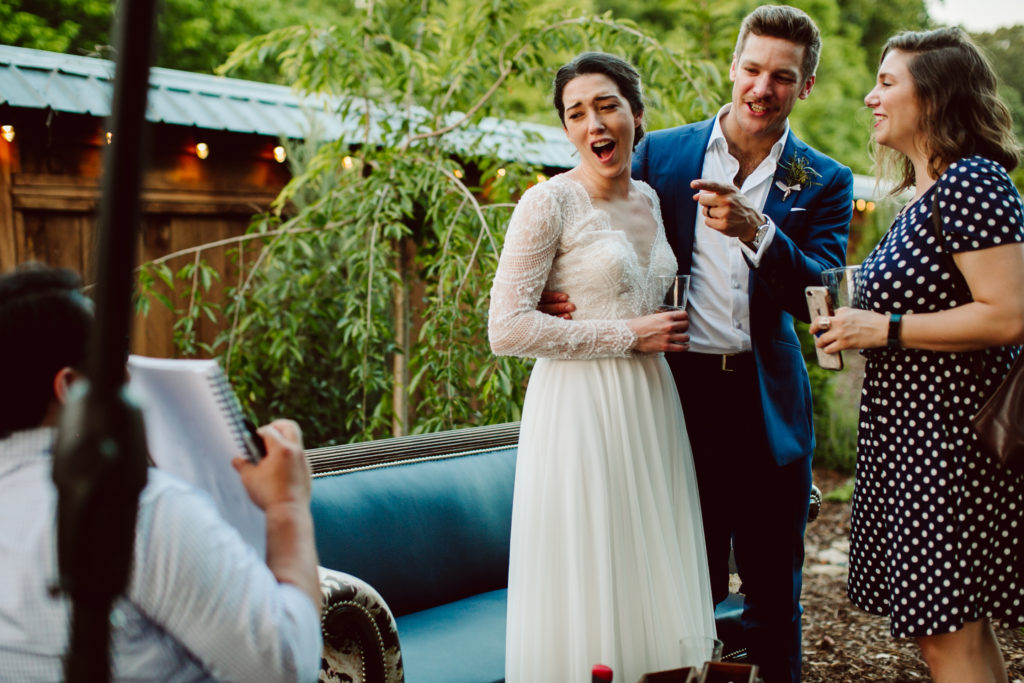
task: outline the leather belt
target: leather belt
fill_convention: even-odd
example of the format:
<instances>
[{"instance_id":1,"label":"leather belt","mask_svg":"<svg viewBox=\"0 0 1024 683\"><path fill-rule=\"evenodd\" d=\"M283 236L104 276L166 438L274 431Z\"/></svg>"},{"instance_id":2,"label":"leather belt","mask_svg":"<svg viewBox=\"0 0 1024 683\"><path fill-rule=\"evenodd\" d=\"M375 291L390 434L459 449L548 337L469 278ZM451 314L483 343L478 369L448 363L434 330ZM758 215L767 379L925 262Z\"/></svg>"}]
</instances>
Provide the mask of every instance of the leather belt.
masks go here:
<instances>
[{"instance_id":1,"label":"leather belt","mask_svg":"<svg viewBox=\"0 0 1024 683\"><path fill-rule=\"evenodd\" d=\"M754 370L756 366L753 352L744 352L729 354L710 354L690 351L679 355L687 362L695 364L705 369L726 372L733 372L740 371L745 372Z\"/></svg>"}]
</instances>

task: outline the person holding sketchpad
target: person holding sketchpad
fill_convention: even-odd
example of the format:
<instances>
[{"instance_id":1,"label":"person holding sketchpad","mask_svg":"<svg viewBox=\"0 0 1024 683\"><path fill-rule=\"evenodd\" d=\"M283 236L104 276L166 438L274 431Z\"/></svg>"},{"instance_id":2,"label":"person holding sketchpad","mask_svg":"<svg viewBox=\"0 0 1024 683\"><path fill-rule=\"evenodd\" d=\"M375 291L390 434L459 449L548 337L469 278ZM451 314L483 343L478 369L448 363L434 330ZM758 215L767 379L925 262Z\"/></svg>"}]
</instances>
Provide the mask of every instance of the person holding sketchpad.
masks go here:
<instances>
[{"instance_id":1,"label":"person holding sketchpad","mask_svg":"<svg viewBox=\"0 0 1024 683\"><path fill-rule=\"evenodd\" d=\"M259 430L267 455L256 464L244 458L238 448L218 455L234 466L248 496L266 517L266 561L217 511L210 498L175 476L151 467L139 499L133 565L128 586L112 610L111 663L113 680L192 681L315 681L319 675L321 649L319 580L310 510L310 474L296 423L279 419ZM61 407L72 384L79 380L93 319L90 304L79 292L79 278L68 270L34 267L0 276L0 460L0 679L23 682L61 680L68 642L70 606L67 597L50 593L56 578L56 489L52 479L51 451Z\"/></svg>"}]
</instances>

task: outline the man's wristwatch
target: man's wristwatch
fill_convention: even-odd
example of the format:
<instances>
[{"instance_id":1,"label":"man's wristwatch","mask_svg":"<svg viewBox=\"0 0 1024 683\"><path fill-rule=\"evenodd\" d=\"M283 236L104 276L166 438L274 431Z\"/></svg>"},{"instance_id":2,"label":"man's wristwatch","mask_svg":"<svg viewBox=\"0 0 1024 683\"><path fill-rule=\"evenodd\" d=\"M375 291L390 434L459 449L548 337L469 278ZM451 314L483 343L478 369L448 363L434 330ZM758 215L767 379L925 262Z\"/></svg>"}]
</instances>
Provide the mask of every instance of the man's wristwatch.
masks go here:
<instances>
[{"instance_id":1,"label":"man's wristwatch","mask_svg":"<svg viewBox=\"0 0 1024 683\"><path fill-rule=\"evenodd\" d=\"M744 243L752 250L756 252L765 238L770 224L768 217L765 214L763 223L757 227L755 235L752 241L746 242Z\"/></svg>"},{"instance_id":2,"label":"man's wristwatch","mask_svg":"<svg viewBox=\"0 0 1024 683\"><path fill-rule=\"evenodd\" d=\"M901 345L899 337L901 328L902 314L892 313L889 318L887 340L887 348L899 348Z\"/></svg>"}]
</instances>

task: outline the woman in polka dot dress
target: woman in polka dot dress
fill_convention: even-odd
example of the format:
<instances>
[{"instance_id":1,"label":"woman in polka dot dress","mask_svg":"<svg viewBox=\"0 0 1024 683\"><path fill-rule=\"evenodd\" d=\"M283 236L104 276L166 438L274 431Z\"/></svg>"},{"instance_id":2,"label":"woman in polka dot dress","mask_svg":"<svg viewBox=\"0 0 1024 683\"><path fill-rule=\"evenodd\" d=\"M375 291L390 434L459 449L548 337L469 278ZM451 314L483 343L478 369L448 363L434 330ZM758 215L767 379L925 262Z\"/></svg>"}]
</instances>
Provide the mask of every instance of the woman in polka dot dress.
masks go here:
<instances>
[{"instance_id":1,"label":"woman in polka dot dress","mask_svg":"<svg viewBox=\"0 0 1024 683\"><path fill-rule=\"evenodd\" d=\"M1013 625L1024 625L1024 478L1016 477L980 448L968 421L1004 377L1024 341L1024 215L1020 197L1006 173L1018 164L1019 148L1013 138L1008 110L997 97L993 71L967 36L957 28L896 35L886 44L875 87L864 100L874 113L874 140L903 173L897 192L911 187L916 193L862 266L857 306L813 322L811 329L826 352L862 347L867 360L861 408L856 483L852 515L849 598L862 609L890 616L892 636L916 638L935 681L1007 681L1005 667L989 620L998 619ZM937 236L932 214L937 209L942 231Z\"/></svg>"}]
</instances>

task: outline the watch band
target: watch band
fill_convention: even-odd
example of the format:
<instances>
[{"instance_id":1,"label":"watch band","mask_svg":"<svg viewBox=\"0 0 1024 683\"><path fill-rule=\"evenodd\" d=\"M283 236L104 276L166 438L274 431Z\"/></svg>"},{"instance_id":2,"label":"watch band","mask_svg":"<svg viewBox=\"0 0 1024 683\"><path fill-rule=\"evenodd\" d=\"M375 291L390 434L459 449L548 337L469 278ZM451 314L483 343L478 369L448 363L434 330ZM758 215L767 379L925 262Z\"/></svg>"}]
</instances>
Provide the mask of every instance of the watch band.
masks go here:
<instances>
[{"instance_id":1,"label":"watch band","mask_svg":"<svg viewBox=\"0 0 1024 683\"><path fill-rule=\"evenodd\" d=\"M903 314L894 313L890 314L888 327L887 344L887 348L899 348L901 344L899 339L900 335Z\"/></svg>"},{"instance_id":2,"label":"watch band","mask_svg":"<svg viewBox=\"0 0 1024 683\"><path fill-rule=\"evenodd\" d=\"M754 238L752 241L746 243L753 251L757 252L767 233L770 223L770 219L764 214L765 221L757 227Z\"/></svg>"}]
</instances>

